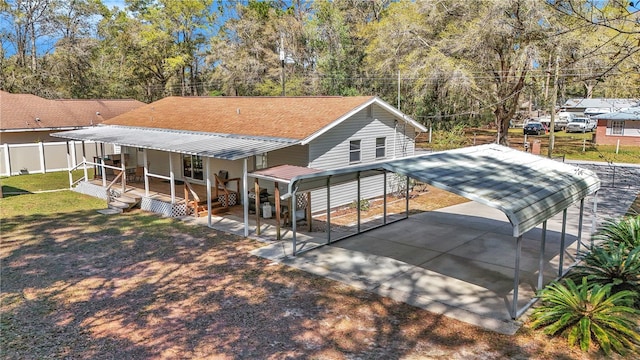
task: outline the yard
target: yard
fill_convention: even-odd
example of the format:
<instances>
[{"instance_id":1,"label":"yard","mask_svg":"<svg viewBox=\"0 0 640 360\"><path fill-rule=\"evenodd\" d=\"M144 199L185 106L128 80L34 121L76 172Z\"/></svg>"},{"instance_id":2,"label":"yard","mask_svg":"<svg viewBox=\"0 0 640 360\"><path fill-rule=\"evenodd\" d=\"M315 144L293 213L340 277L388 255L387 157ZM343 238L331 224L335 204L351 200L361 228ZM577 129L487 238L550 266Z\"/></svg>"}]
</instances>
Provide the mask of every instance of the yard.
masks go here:
<instances>
[{"instance_id":1,"label":"yard","mask_svg":"<svg viewBox=\"0 0 640 360\"><path fill-rule=\"evenodd\" d=\"M109 217L95 212L104 204L95 204L93 209L76 209L87 197L64 191L45 197L40 194L14 196L0 200L2 210L0 259L2 280L0 349L4 359L33 358L246 358L254 359L309 358L334 359L358 358L527 359L580 359L599 358L598 353L589 356L566 346L565 340L549 338L524 326L515 336L500 335L460 322L249 255L248 251L264 245L257 241L238 237L140 212ZM38 210L55 202L57 196L74 198L64 205L68 212L47 211L47 216ZM21 215L10 209L25 201L31 203Z\"/></svg>"}]
</instances>

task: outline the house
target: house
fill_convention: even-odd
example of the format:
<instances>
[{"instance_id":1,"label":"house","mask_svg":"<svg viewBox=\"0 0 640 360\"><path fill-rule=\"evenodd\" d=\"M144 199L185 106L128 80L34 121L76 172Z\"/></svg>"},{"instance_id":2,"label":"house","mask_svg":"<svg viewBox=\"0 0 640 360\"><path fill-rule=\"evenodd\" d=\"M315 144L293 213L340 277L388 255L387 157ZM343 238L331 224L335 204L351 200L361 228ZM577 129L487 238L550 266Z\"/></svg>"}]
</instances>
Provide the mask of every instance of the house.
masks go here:
<instances>
[{"instance_id":1,"label":"house","mask_svg":"<svg viewBox=\"0 0 640 360\"><path fill-rule=\"evenodd\" d=\"M21 172L39 173L60 170L68 170L66 145L61 138L49 136L54 132L77 129L93 126L113 117L142 106L144 103L134 100L51 100L28 94L16 94L0 91L0 142L1 146L0 162L0 175L13 175ZM93 147L92 155L98 151Z\"/></svg>"},{"instance_id":2,"label":"house","mask_svg":"<svg viewBox=\"0 0 640 360\"><path fill-rule=\"evenodd\" d=\"M596 144L621 145L631 145L640 146L640 107L633 107L610 113L606 113L594 116L597 120L597 125L595 138Z\"/></svg>"},{"instance_id":3,"label":"house","mask_svg":"<svg viewBox=\"0 0 640 360\"><path fill-rule=\"evenodd\" d=\"M619 110L638 105L638 101L631 99L619 99L597 98L588 98L584 99L570 99L566 101L562 108L567 112L576 114L578 116L593 116L593 115L619 111Z\"/></svg>"},{"instance_id":4,"label":"house","mask_svg":"<svg viewBox=\"0 0 640 360\"><path fill-rule=\"evenodd\" d=\"M97 174L105 173L107 179L109 169L122 174L121 192L127 192L127 177L132 179L134 169L143 169L145 190L140 204L143 209L162 213L169 216L179 216L203 210L200 206L191 210L189 197L201 199L203 194L193 190L197 186L205 187L207 200L212 198L226 206L238 202L247 203L251 188L273 197L277 185L271 182L266 183L255 176L256 187L247 184L250 173L259 170L287 165L287 171L306 171L327 170L381 161L414 155L415 136L426 128L376 96L339 97L324 96L319 97L168 97L113 118L96 127L59 133L53 136L84 142L91 141L120 145L121 153L114 164L111 155L85 165L95 167ZM350 203L356 200L356 193L364 198L381 194L379 183L382 178L370 177L356 188L352 184L336 187L331 194L331 203L337 205ZM92 185L90 179L84 179L77 190L102 196L108 181ZM325 192L310 195L312 200L308 207L312 212L324 209L327 203ZM150 180L163 181L170 184L163 201L150 187ZM185 198L176 197L175 183L185 185ZM221 195L217 191L221 189L227 193Z\"/></svg>"}]
</instances>

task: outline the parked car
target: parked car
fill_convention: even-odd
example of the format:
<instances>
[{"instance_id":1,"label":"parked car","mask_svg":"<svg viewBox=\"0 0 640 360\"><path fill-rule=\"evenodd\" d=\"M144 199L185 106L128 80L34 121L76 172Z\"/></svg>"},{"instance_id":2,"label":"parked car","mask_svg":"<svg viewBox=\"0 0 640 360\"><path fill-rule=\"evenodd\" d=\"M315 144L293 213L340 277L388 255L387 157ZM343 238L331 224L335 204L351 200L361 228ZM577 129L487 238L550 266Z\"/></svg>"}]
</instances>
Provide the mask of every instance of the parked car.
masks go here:
<instances>
[{"instance_id":1,"label":"parked car","mask_svg":"<svg viewBox=\"0 0 640 360\"><path fill-rule=\"evenodd\" d=\"M545 133L545 129L542 124L543 123L530 121L523 128L523 134L526 135L539 135L543 133Z\"/></svg>"},{"instance_id":2,"label":"parked car","mask_svg":"<svg viewBox=\"0 0 640 360\"><path fill-rule=\"evenodd\" d=\"M577 117L572 119L572 120L567 126L565 130L567 133L574 132L580 132L584 133L588 131L590 132L594 130L596 126L596 122L586 117Z\"/></svg>"}]
</instances>

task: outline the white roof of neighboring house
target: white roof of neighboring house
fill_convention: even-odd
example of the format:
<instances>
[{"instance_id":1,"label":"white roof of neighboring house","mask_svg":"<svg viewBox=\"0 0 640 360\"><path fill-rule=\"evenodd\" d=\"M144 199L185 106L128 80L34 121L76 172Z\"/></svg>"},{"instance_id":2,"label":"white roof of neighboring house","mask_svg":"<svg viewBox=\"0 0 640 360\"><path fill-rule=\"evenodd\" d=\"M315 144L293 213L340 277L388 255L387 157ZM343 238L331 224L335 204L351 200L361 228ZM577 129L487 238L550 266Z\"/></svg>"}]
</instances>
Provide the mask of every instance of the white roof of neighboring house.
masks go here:
<instances>
[{"instance_id":1,"label":"white roof of neighboring house","mask_svg":"<svg viewBox=\"0 0 640 360\"><path fill-rule=\"evenodd\" d=\"M634 107L626 109L615 112L597 115L595 116L597 119L610 120L623 120L640 121L640 107Z\"/></svg>"},{"instance_id":2,"label":"white roof of neighboring house","mask_svg":"<svg viewBox=\"0 0 640 360\"><path fill-rule=\"evenodd\" d=\"M571 108L583 108L610 109L610 111L616 111L620 109L634 106L638 105L638 100L630 99L619 99L597 98L588 98L586 99L570 99L566 101L563 107L568 109Z\"/></svg>"}]
</instances>

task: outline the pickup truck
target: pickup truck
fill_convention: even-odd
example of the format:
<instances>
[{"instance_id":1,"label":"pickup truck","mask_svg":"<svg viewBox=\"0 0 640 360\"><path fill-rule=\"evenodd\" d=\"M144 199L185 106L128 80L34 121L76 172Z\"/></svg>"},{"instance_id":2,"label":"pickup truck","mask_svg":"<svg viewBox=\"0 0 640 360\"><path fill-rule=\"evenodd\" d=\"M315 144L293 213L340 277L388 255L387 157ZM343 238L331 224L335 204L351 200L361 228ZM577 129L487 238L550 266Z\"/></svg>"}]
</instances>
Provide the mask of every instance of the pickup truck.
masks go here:
<instances>
[{"instance_id":1,"label":"pickup truck","mask_svg":"<svg viewBox=\"0 0 640 360\"><path fill-rule=\"evenodd\" d=\"M591 132L595 129L596 123L590 119L586 117L576 117L571 120L567 125L565 130L567 133L574 132L580 132L584 133L588 131Z\"/></svg>"}]
</instances>

